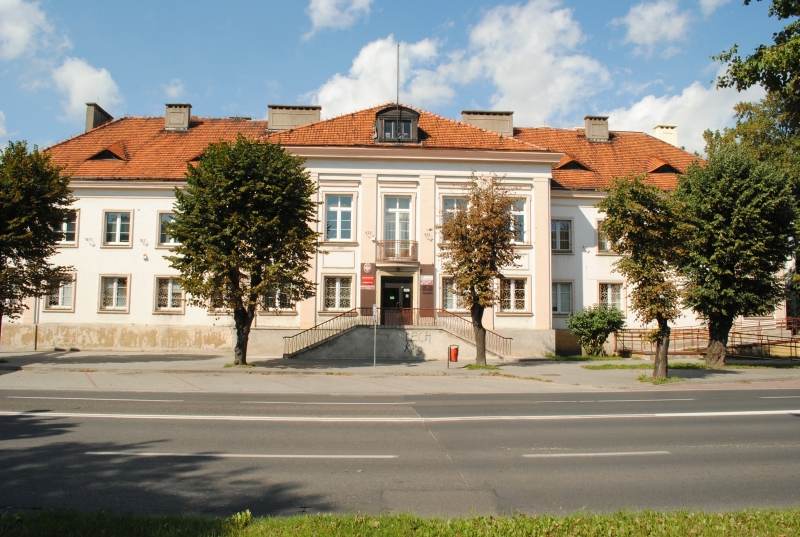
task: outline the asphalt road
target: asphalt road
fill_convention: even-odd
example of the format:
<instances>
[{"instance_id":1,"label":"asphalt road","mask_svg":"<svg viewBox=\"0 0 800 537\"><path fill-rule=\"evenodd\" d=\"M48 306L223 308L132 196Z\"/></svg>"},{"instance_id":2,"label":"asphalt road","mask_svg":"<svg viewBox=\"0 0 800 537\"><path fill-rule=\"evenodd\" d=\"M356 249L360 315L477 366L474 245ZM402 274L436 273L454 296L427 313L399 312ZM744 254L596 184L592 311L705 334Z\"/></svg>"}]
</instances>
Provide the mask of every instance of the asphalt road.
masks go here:
<instances>
[{"instance_id":1,"label":"asphalt road","mask_svg":"<svg viewBox=\"0 0 800 537\"><path fill-rule=\"evenodd\" d=\"M572 394L375 397L276 396L229 394L59 392L0 390L0 509L68 508L130 512L227 514L247 508L257 514L293 514L301 512L413 512L425 515L599 511L648 508L721 510L800 504L800 391L771 390Z\"/></svg>"}]
</instances>

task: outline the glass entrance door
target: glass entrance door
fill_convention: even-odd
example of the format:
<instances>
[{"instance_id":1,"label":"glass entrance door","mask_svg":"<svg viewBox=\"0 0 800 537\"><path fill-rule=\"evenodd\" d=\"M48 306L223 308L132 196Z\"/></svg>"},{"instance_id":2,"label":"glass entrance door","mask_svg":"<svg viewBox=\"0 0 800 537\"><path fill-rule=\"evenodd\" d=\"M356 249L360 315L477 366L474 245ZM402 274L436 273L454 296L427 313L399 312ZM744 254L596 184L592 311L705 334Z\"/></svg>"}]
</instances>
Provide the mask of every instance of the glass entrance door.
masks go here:
<instances>
[{"instance_id":1,"label":"glass entrance door","mask_svg":"<svg viewBox=\"0 0 800 537\"><path fill-rule=\"evenodd\" d=\"M409 277L381 277L381 296L380 300L381 308L381 324L386 325L413 325L413 278Z\"/></svg>"}]
</instances>

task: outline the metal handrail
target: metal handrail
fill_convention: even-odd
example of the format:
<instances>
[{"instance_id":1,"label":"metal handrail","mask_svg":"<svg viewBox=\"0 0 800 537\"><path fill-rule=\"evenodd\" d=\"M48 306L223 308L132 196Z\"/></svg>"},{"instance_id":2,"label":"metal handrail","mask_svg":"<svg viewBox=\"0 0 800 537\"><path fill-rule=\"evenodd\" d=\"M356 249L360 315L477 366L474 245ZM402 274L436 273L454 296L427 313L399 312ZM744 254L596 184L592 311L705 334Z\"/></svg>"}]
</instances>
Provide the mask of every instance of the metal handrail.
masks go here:
<instances>
[{"instance_id":1,"label":"metal handrail","mask_svg":"<svg viewBox=\"0 0 800 537\"><path fill-rule=\"evenodd\" d=\"M417 261L418 257L418 245L417 241L409 240L380 240L375 241L376 247L376 261Z\"/></svg>"}]
</instances>

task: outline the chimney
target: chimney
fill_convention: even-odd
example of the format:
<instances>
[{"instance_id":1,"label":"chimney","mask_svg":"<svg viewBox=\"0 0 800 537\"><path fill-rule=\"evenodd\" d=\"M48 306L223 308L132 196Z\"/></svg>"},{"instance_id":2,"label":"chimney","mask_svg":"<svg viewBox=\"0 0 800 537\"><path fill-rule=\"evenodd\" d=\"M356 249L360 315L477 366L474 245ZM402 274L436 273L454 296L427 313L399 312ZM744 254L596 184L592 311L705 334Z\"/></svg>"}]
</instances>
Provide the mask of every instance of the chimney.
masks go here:
<instances>
[{"instance_id":1,"label":"chimney","mask_svg":"<svg viewBox=\"0 0 800 537\"><path fill-rule=\"evenodd\" d=\"M321 111L321 106L303 105L284 105L270 104L268 107L268 129L274 131L279 131L291 129L318 122L320 121Z\"/></svg>"},{"instance_id":2,"label":"chimney","mask_svg":"<svg viewBox=\"0 0 800 537\"><path fill-rule=\"evenodd\" d=\"M507 137L513 137L513 111L492 111L470 110L464 110L461 112L462 122L467 124L500 134Z\"/></svg>"},{"instance_id":3,"label":"chimney","mask_svg":"<svg viewBox=\"0 0 800 537\"><path fill-rule=\"evenodd\" d=\"M113 116L112 116L96 103L86 103L86 112L85 131L88 131L100 126L113 120Z\"/></svg>"},{"instance_id":4,"label":"chimney","mask_svg":"<svg viewBox=\"0 0 800 537\"><path fill-rule=\"evenodd\" d=\"M609 142L608 116L592 116L588 115L584 117L585 127L585 135L587 140L593 142Z\"/></svg>"},{"instance_id":5,"label":"chimney","mask_svg":"<svg viewBox=\"0 0 800 537\"><path fill-rule=\"evenodd\" d=\"M164 129L167 131L186 131L189 129L191 114L191 104L179 104L165 104L165 114Z\"/></svg>"},{"instance_id":6,"label":"chimney","mask_svg":"<svg viewBox=\"0 0 800 537\"><path fill-rule=\"evenodd\" d=\"M678 147L678 137L677 126L668 124L662 124L654 127L652 134L656 138L674 146Z\"/></svg>"}]
</instances>

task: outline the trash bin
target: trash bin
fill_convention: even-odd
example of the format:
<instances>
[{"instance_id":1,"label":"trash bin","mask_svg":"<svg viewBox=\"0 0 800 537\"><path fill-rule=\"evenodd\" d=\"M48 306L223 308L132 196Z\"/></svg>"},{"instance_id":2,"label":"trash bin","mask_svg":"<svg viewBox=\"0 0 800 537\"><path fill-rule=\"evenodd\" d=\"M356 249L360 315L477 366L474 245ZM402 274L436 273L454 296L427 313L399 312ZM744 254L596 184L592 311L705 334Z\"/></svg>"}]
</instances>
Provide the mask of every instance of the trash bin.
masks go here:
<instances>
[{"instance_id":1,"label":"trash bin","mask_svg":"<svg viewBox=\"0 0 800 537\"><path fill-rule=\"evenodd\" d=\"M448 358L449 362L458 362L458 359L459 349L458 345L450 345L448 348Z\"/></svg>"}]
</instances>

